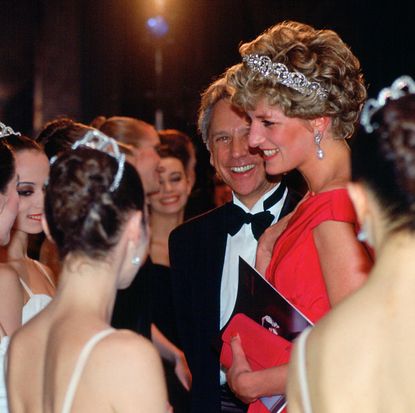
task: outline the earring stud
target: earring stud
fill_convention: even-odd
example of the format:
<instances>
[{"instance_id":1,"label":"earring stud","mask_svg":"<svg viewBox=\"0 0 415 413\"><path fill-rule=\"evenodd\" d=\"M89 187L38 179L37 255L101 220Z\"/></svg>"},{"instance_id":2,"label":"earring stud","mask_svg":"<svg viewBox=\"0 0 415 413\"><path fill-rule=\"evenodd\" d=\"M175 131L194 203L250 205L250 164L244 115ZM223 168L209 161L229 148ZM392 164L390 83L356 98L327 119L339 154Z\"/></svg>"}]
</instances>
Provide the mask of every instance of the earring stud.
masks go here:
<instances>
[{"instance_id":1,"label":"earring stud","mask_svg":"<svg viewBox=\"0 0 415 413\"><path fill-rule=\"evenodd\" d=\"M366 232L362 227L357 234L357 238L360 242L364 242L368 240L368 237Z\"/></svg>"},{"instance_id":2,"label":"earring stud","mask_svg":"<svg viewBox=\"0 0 415 413\"><path fill-rule=\"evenodd\" d=\"M131 263L134 265L138 266L140 262L140 258L137 256L136 256L132 258Z\"/></svg>"}]
</instances>

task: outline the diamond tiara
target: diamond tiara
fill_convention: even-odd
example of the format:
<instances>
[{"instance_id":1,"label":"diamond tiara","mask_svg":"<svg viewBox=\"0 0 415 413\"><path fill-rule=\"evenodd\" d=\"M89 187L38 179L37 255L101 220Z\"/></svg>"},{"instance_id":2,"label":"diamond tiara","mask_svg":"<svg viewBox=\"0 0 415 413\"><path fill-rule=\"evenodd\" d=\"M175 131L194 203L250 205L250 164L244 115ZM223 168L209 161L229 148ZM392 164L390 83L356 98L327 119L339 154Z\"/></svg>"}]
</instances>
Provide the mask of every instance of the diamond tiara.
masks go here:
<instances>
[{"instance_id":1,"label":"diamond tiara","mask_svg":"<svg viewBox=\"0 0 415 413\"><path fill-rule=\"evenodd\" d=\"M13 135L17 136L21 136L21 134L20 132L16 132L10 127L5 125L4 123L0 122L0 138L2 138Z\"/></svg>"},{"instance_id":2,"label":"diamond tiara","mask_svg":"<svg viewBox=\"0 0 415 413\"><path fill-rule=\"evenodd\" d=\"M268 77L272 76L281 84L297 91L303 95L308 96L315 92L319 99L324 100L328 98L328 91L317 82L310 82L304 74L295 71L291 72L288 69L283 63L273 63L269 56L264 55L251 54L243 56L243 62L252 70L260 74L264 77Z\"/></svg>"},{"instance_id":3,"label":"diamond tiara","mask_svg":"<svg viewBox=\"0 0 415 413\"><path fill-rule=\"evenodd\" d=\"M95 129L93 129L85 134L83 138L75 142L71 147L72 149L76 149L81 146L85 146L99 151L104 152L113 157L117 160L118 166L117 172L115 175L114 180L112 184L109 189L110 192L114 192L118 187L122 178L124 170L125 162L125 154L120 152L119 147L117 143L114 139L109 137L101 132Z\"/></svg>"},{"instance_id":4,"label":"diamond tiara","mask_svg":"<svg viewBox=\"0 0 415 413\"><path fill-rule=\"evenodd\" d=\"M388 102L391 100L396 100L403 96L415 93L415 82L410 76L404 75L395 80L390 87L384 88L379 92L377 99L369 99L365 104L361 114L360 121L361 124L367 133L372 133L379 125L372 123L372 116Z\"/></svg>"}]
</instances>

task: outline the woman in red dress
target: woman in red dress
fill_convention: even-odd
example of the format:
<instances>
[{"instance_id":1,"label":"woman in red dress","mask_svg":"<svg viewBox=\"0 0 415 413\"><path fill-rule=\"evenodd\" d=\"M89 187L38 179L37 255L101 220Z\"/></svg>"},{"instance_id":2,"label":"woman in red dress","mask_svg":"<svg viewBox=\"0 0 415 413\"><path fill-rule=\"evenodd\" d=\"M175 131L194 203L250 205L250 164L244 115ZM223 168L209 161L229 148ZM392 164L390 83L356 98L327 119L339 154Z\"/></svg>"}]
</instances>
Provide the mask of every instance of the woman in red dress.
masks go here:
<instances>
[{"instance_id":1,"label":"woman in red dress","mask_svg":"<svg viewBox=\"0 0 415 413\"><path fill-rule=\"evenodd\" d=\"M253 41L240 47L243 63L227 72L227 81L233 89L232 101L247 111L251 121L249 140L250 146L261 152L265 161L267 174L274 175L297 169L305 179L309 191L292 215L267 231L259 245L257 255L257 267L277 289L312 321L316 322L334 305L361 285L372 263L366 249L356 238L357 220L345 187L350 177L350 151L345 139L352 135L366 94L359 62L347 46L334 31L317 30L307 25L295 22L284 22L272 27ZM285 393L287 365L252 372L243 353L238 337L233 340L234 362L228 373L228 382L235 393L244 401L250 403L261 397Z\"/></svg>"}]
</instances>

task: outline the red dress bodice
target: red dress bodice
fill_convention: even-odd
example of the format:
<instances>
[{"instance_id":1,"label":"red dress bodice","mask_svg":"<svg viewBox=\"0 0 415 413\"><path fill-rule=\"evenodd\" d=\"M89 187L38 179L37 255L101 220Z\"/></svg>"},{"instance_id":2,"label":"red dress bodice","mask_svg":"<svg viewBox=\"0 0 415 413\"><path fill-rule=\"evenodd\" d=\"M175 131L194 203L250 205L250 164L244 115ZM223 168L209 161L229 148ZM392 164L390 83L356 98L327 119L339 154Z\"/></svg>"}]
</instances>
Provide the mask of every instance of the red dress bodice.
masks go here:
<instances>
[{"instance_id":1,"label":"red dress bodice","mask_svg":"<svg viewBox=\"0 0 415 413\"><path fill-rule=\"evenodd\" d=\"M357 227L357 219L346 189L337 189L320 193L315 195L307 194L290 219L287 227L277 240L274 246L272 258L266 272L266 277L278 290L282 294L306 316L313 322L317 321L331 308L313 236L313 229L325 221L338 221L350 223Z\"/></svg>"}]
</instances>

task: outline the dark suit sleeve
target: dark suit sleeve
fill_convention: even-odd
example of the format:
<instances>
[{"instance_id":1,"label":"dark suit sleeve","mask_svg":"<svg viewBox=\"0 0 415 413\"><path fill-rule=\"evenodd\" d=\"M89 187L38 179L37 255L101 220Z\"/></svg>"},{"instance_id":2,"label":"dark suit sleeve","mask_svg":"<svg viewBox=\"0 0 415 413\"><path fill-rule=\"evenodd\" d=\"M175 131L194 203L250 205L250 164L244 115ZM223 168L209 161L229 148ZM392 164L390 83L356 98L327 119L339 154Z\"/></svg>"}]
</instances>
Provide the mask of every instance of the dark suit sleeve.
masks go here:
<instances>
[{"instance_id":1,"label":"dark suit sleeve","mask_svg":"<svg viewBox=\"0 0 415 413\"><path fill-rule=\"evenodd\" d=\"M177 228L170 234L169 245L171 272L171 283L177 328L180 344L186 356L193 378L191 397L192 412L203 413L219 412L220 408L219 355L213 346L213 342L219 337L220 288L227 235L224 231L224 208L218 208L207 213L188 221Z\"/></svg>"},{"instance_id":2,"label":"dark suit sleeve","mask_svg":"<svg viewBox=\"0 0 415 413\"><path fill-rule=\"evenodd\" d=\"M192 352L192 333L191 329L192 321L192 278L190 260L192 253L191 244L189 241L189 230L183 227L180 227L171 233L169 240L169 248L171 271L170 270L173 304L175 313L178 338L180 344L188 360L189 364L191 364L190 356Z\"/></svg>"}]
</instances>

